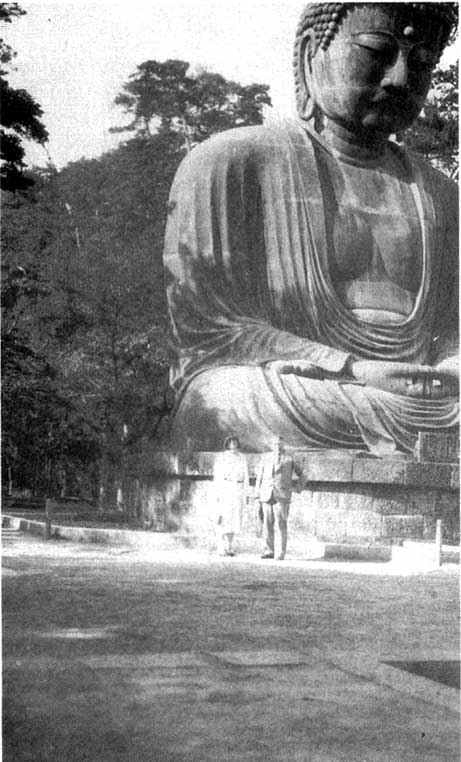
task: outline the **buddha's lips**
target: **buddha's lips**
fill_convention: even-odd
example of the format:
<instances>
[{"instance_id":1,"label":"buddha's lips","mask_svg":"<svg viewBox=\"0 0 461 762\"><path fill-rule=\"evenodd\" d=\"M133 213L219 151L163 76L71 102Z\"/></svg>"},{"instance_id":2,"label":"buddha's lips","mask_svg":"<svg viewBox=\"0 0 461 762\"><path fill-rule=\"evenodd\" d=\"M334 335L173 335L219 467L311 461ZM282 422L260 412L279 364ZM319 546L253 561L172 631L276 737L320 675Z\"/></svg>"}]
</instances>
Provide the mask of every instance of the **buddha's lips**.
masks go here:
<instances>
[{"instance_id":1,"label":"buddha's lips","mask_svg":"<svg viewBox=\"0 0 461 762\"><path fill-rule=\"evenodd\" d=\"M413 101L413 97L410 91L400 93L392 93L392 94L384 92L376 94L372 100L373 104L378 105L382 104L389 105L393 108L407 108L409 103Z\"/></svg>"}]
</instances>

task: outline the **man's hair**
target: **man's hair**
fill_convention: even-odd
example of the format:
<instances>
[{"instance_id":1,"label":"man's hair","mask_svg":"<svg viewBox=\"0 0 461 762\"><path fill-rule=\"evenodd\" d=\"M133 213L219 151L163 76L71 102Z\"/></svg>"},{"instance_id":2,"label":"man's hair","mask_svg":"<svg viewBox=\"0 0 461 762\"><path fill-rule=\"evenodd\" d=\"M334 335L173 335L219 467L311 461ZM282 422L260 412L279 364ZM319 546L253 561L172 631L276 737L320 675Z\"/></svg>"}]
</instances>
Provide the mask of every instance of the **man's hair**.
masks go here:
<instances>
[{"instance_id":1,"label":"man's hair","mask_svg":"<svg viewBox=\"0 0 461 762\"><path fill-rule=\"evenodd\" d=\"M301 105L303 84L301 80L302 60L304 50L306 33L311 30L312 47L312 56L316 53L319 47L326 50L335 36L347 13L357 8L369 5L371 3L338 2L336 3L309 3L303 10L297 29L294 50L294 70L297 104L300 111ZM427 17L427 24L437 24L441 26L440 48L439 55L443 50L457 26L458 13L456 3L446 2L426 2L390 3L377 3L390 9L393 13L404 12L410 10L416 11Z\"/></svg>"},{"instance_id":2,"label":"man's hair","mask_svg":"<svg viewBox=\"0 0 461 762\"><path fill-rule=\"evenodd\" d=\"M231 434L227 436L226 437L224 441L224 449L229 449L231 442L236 442L238 448L240 448L240 442L237 436L232 434Z\"/></svg>"}]
</instances>

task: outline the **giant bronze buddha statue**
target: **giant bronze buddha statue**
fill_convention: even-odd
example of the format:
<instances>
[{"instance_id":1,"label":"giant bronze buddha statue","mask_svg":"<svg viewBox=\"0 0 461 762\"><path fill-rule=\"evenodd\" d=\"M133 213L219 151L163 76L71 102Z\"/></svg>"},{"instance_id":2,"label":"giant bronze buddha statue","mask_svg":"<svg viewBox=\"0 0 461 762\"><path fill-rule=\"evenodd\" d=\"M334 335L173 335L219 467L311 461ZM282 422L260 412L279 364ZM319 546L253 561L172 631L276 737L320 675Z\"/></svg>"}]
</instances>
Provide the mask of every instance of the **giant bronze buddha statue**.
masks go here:
<instances>
[{"instance_id":1,"label":"giant bronze buddha statue","mask_svg":"<svg viewBox=\"0 0 461 762\"><path fill-rule=\"evenodd\" d=\"M224 432L235 431L246 450L263 451L274 434L283 435L288 445L300 448L342 448L366 450L378 455L412 451L419 431L450 431L458 424L457 305L457 187L444 175L405 151L391 137L411 124L423 107L434 69L455 22L452 3L312 3L304 10L296 37L295 68L299 122L284 126L241 128L217 135L194 149L182 163L172 187L165 250L168 296L177 352L171 380L177 396L171 434L173 442L210 450L220 447Z\"/></svg>"}]
</instances>

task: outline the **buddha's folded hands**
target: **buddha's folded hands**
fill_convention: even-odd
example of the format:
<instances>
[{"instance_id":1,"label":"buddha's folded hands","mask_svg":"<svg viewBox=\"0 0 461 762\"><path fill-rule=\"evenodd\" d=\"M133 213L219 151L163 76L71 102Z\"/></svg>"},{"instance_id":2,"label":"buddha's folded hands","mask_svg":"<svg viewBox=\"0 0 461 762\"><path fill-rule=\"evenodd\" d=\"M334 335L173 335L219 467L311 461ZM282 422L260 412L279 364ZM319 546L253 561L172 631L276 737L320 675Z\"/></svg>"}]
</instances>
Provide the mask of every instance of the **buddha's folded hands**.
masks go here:
<instances>
[{"instance_id":1,"label":"buddha's folded hands","mask_svg":"<svg viewBox=\"0 0 461 762\"><path fill-rule=\"evenodd\" d=\"M405 396L424 399L441 399L458 395L459 389L459 383L458 378L451 369L406 363L363 360L353 360L349 365L352 376L357 380L369 386Z\"/></svg>"},{"instance_id":2,"label":"buddha's folded hands","mask_svg":"<svg viewBox=\"0 0 461 762\"><path fill-rule=\"evenodd\" d=\"M459 381L460 362L460 358L458 354L456 354L445 359L439 363L435 364L435 370L445 375L453 378Z\"/></svg>"},{"instance_id":3,"label":"buddha's folded hands","mask_svg":"<svg viewBox=\"0 0 461 762\"><path fill-rule=\"evenodd\" d=\"M308 378L323 379L321 378L332 377L325 370L307 360L282 360L278 361L272 361L265 364L266 368L276 372L280 375L287 375L291 374Z\"/></svg>"},{"instance_id":4,"label":"buddha's folded hands","mask_svg":"<svg viewBox=\"0 0 461 762\"><path fill-rule=\"evenodd\" d=\"M341 383L355 383L410 397L425 399L441 399L458 395L459 389L459 380L453 364L446 361L436 367L397 362L364 360L355 360L351 358L347 363L342 373L338 374L329 373L309 362L304 360L295 361L274 361L266 364L266 368L280 375L292 375L315 379L335 380Z\"/></svg>"}]
</instances>

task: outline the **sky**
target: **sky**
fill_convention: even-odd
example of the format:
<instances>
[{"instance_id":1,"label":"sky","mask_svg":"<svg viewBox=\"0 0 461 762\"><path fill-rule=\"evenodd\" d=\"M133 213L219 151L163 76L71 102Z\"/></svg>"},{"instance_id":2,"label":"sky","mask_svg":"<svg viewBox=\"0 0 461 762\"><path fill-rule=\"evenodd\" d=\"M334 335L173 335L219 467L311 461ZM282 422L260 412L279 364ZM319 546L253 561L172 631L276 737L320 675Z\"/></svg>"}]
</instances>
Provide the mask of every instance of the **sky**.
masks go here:
<instances>
[{"instance_id":1,"label":"sky","mask_svg":"<svg viewBox=\"0 0 461 762\"><path fill-rule=\"evenodd\" d=\"M3 37L17 53L14 70L8 78L13 86L25 88L42 107L44 123L50 135L47 149L54 164L59 167L83 157L92 158L116 146L120 140L129 138L132 134L110 134L109 128L126 122L122 110L112 104L123 83L141 62L150 59L163 60L177 58L213 71L244 84L256 82L270 85L274 118L294 115L294 91L292 75L292 49L297 22L305 2L296 0L139 0L78 2L37 0L19 0L19 4L28 14L4 26ZM48 159L44 149L31 143L27 149L26 159L30 165L45 165ZM453 60L453 51L443 58Z\"/></svg>"},{"instance_id":2,"label":"sky","mask_svg":"<svg viewBox=\"0 0 461 762\"><path fill-rule=\"evenodd\" d=\"M4 37L17 53L14 70L9 77L12 86L25 88L42 107L44 123L50 135L48 150L52 160L59 168L71 161L98 156L133 134L111 135L108 128L127 122L121 109L113 105L114 99L129 76L144 60L177 58L219 73L244 84L255 82L269 84L275 118L294 113L294 91L292 79L292 48L297 21L305 2L293 0L278 2L266 0L135 0L120 2L43 2L20 0L20 5L28 14L4 26ZM26 157L29 164L45 165L48 157L42 148L29 144Z\"/></svg>"}]
</instances>

